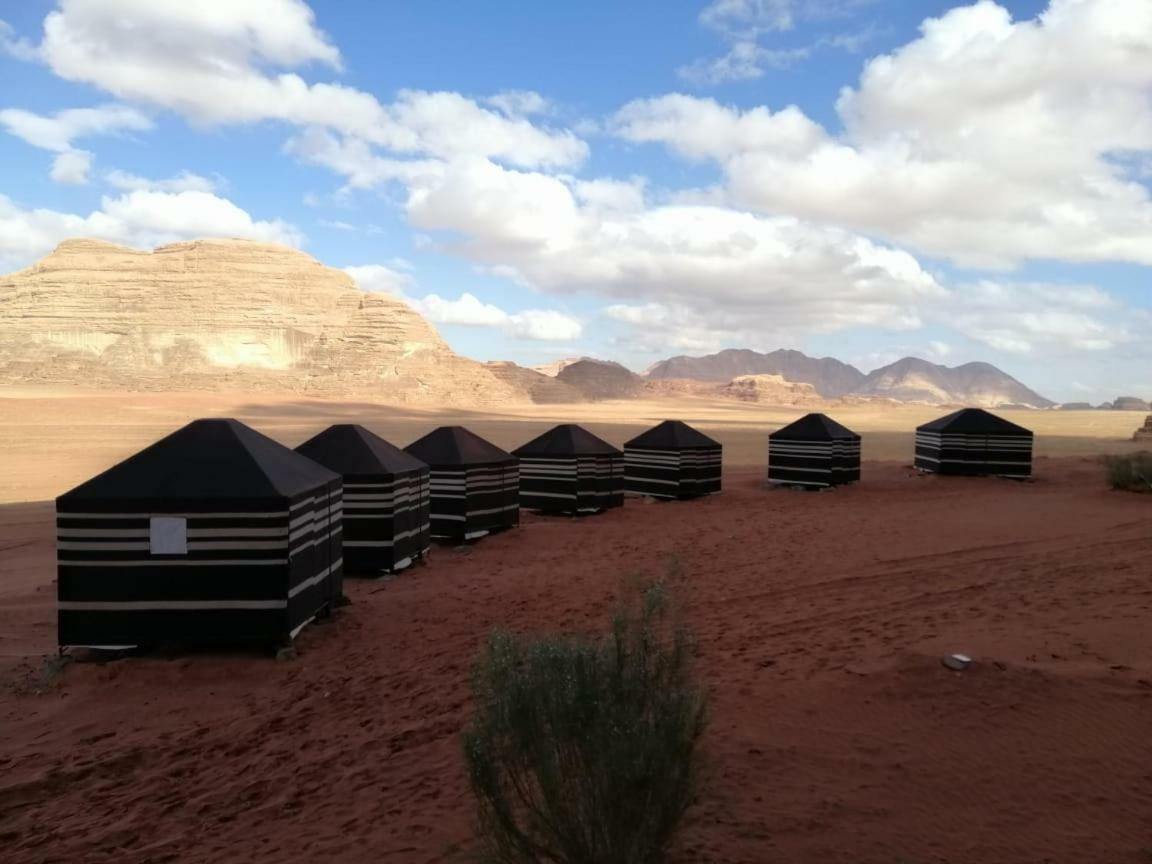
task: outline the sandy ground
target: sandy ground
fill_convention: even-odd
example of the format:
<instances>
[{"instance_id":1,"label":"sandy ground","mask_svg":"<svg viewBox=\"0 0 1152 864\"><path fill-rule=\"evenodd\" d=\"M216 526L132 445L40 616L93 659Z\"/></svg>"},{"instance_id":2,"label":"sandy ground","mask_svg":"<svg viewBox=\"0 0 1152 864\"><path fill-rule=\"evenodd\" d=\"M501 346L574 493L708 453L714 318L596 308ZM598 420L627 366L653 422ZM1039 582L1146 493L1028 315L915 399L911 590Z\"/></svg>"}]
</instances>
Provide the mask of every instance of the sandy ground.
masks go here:
<instances>
[{"instance_id":1,"label":"sandy ground","mask_svg":"<svg viewBox=\"0 0 1152 864\"><path fill-rule=\"evenodd\" d=\"M754 412L680 403L678 414L720 434L729 449L725 493L707 500L659 504L630 500L622 510L580 520L526 516L522 527L461 550L436 548L430 563L389 581L347 581L352 603L328 623L305 629L293 662L250 656L147 658L54 666L53 512L46 502L0 506L0 844L6 864L201 862L464 862L470 860L471 812L458 739L468 714L468 669L493 626L530 631L600 627L632 576L659 576L673 555L683 568L675 589L700 645L699 673L711 692L707 783L674 853L676 862L786 862L790 864L1066 864L1147 864L1152 843L1152 497L1109 492L1091 453L1124 446L1137 417L1027 415L1056 425L1043 430L1035 483L916 476L905 467L911 408L886 419L837 411L868 436L870 461L860 485L825 493L765 491L760 468L764 429L800 412ZM183 410L237 414L290 444L336 418L357 417L404 444L445 416L367 406L311 402L239 409L227 396L47 400L34 395L6 398L0 423L9 501L45 499L183 421ZM515 445L576 408L544 418L459 417L502 444ZM591 426L615 440L672 406L610 407ZM965 674L946 671L938 659L952 650L972 654L979 662Z\"/></svg>"}]
</instances>

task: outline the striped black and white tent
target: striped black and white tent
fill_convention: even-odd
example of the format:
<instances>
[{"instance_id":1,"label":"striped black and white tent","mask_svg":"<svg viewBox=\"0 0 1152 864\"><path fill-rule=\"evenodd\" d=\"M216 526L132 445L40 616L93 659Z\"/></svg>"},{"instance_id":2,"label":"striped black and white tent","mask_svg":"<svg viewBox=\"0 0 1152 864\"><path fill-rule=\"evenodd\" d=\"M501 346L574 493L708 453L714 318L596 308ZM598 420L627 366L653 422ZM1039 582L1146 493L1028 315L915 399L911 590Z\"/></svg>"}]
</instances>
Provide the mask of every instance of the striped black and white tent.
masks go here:
<instances>
[{"instance_id":1,"label":"striped black and white tent","mask_svg":"<svg viewBox=\"0 0 1152 864\"><path fill-rule=\"evenodd\" d=\"M624 444L625 492L659 498L687 498L721 492L722 450L720 443L681 421L666 420Z\"/></svg>"},{"instance_id":2,"label":"striped black and white tent","mask_svg":"<svg viewBox=\"0 0 1152 864\"><path fill-rule=\"evenodd\" d=\"M525 508L548 512L573 513L587 513L624 505L624 469L623 452L576 424L561 424L512 452L520 461L520 505Z\"/></svg>"},{"instance_id":3,"label":"striped black and white tent","mask_svg":"<svg viewBox=\"0 0 1152 864\"><path fill-rule=\"evenodd\" d=\"M341 477L233 419L206 419L193 422L57 499L59 645L97 647L174 644L284 644L341 595Z\"/></svg>"},{"instance_id":4,"label":"striped black and white tent","mask_svg":"<svg viewBox=\"0 0 1152 864\"><path fill-rule=\"evenodd\" d=\"M918 427L915 438L915 466L920 470L944 474L965 475L993 475L1027 479L1032 473L1033 432L982 409L967 408Z\"/></svg>"},{"instance_id":5,"label":"striped black and white tent","mask_svg":"<svg viewBox=\"0 0 1152 864\"><path fill-rule=\"evenodd\" d=\"M519 468L515 457L463 427L444 425L409 445L406 452L427 464L431 470L431 530L434 537L458 540L474 539L519 524Z\"/></svg>"},{"instance_id":6,"label":"striped black and white tent","mask_svg":"<svg viewBox=\"0 0 1152 864\"><path fill-rule=\"evenodd\" d=\"M823 414L811 413L769 435L768 481L775 484L813 488L823 488L858 481L860 477L861 449L860 436Z\"/></svg>"},{"instance_id":7,"label":"striped black and white tent","mask_svg":"<svg viewBox=\"0 0 1152 864\"><path fill-rule=\"evenodd\" d=\"M297 447L298 452L342 476L344 489L343 508L343 557L345 574L372 575L404 569L426 552L430 541L430 473L427 465L361 426L350 424L338 424L330 427Z\"/></svg>"}]
</instances>

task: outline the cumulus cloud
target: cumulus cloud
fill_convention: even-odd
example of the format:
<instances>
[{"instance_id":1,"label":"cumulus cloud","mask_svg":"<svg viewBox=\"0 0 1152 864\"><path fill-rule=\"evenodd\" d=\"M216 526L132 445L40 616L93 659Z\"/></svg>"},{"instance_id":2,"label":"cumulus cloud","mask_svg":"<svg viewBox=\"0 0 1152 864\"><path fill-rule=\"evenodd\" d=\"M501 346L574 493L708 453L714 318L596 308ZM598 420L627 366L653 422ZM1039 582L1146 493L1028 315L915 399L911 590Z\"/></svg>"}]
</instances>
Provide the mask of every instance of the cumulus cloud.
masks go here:
<instances>
[{"instance_id":1,"label":"cumulus cloud","mask_svg":"<svg viewBox=\"0 0 1152 864\"><path fill-rule=\"evenodd\" d=\"M92 162L92 154L82 150L70 150L57 155L53 161L50 177L54 182L73 185L82 185L87 183Z\"/></svg>"},{"instance_id":2,"label":"cumulus cloud","mask_svg":"<svg viewBox=\"0 0 1152 864\"><path fill-rule=\"evenodd\" d=\"M349 273L362 289L390 293L404 300L433 323L473 327L490 327L500 329L513 338L540 341L571 341L580 338L584 328L579 320L557 310L531 309L515 313L509 313L497 306L483 301L470 292L465 292L455 299L447 299L433 292L418 298L410 293L415 283L410 273L404 271L411 268L410 263L396 258L389 266L377 264L345 267L345 272Z\"/></svg>"},{"instance_id":3,"label":"cumulus cloud","mask_svg":"<svg viewBox=\"0 0 1152 864\"><path fill-rule=\"evenodd\" d=\"M104 180L114 188L128 191L143 190L172 192L195 191L212 193L221 185L219 179L208 178L185 170L174 177L155 179L147 178L120 170L114 170L105 175Z\"/></svg>"},{"instance_id":4,"label":"cumulus cloud","mask_svg":"<svg viewBox=\"0 0 1152 864\"><path fill-rule=\"evenodd\" d=\"M222 124L277 120L296 125L330 130L347 139L349 147L377 146L403 154L424 153L444 158L469 152L523 166L571 166L587 157L587 145L570 131L539 128L523 115L544 111L545 101L529 91L498 94L491 99L494 111L454 92L403 91L393 103L383 104L372 94L337 83L310 82L292 69L308 65L340 69L340 53L317 25L311 10L302 0L260 0L238 3L227 0L204 0L195 4L147 3L140 0L59 0L59 9L46 16L40 53L51 69L62 78L91 84L124 99L171 109L201 124Z\"/></svg>"},{"instance_id":5,"label":"cumulus cloud","mask_svg":"<svg viewBox=\"0 0 1152 864\"><path fill-rule=\"evenodd\" d=\"M983 280L957 287L951 294L948 301L937 313L941 321L971 339L1006 353L1027 354L1045 350L1098 352L1109 351L1135 338L1129 323L1132 312L1110 294L1094 286L1068 286L1030 283L1008 283Z\"/></svg>"},{"instance_id":6,"label":"cumulus cloud","mask_svg":"<svg viewBox=\"0 0 1152 864\"><path fill-rule=\"evenodd\" d=\"M172 242L203 237L235 237L297 245L303 240L298 230L279 220L259 221L232 202L209 193L197 191L169 192L137 190L113 197L103 197L100 208L84 216L44 208L26 209L0 194L0 269L5 272L27 265L50 251L62 240L77 237L92 237L139 248L150 248Z\"/></svg>"},{"instance_id":7,"label":"cumulus cloud","mask_svg":"<svg viewBox=\"0 0 1152 864\"><path fill-rule=\"evenodd\" d=\"M836 135L814 123L797 108L736 110L711 100L671 95L629 103L616 115L613 129L628 141L658 141L688 158L713 160L722 167L728 200L738 206L851 227L966 266L1004 268L1026 259L1152 263L1152 202L1138 172L1152 150L1152 117L1147 96L1152 83L1152 6L1143 0L1056 0L1035 20L1013 21L1008 11L990 0L983 0L924 22L920 37L894 52L869 61L856 88L845 90L836 105L845 130Z\"/></svg>"}]
</instances>

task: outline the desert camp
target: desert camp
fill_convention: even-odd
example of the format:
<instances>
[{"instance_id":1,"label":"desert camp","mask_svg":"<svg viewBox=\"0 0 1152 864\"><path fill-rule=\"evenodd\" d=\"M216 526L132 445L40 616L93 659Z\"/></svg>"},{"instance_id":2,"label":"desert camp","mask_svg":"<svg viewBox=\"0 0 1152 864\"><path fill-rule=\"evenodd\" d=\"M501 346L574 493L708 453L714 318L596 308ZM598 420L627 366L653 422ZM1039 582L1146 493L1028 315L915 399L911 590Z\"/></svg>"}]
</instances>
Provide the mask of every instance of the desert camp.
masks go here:
<instances>
[{"instance_id":1,"label":"desert camp","mask_svg":"<svg viewBox=\"0 0 1152 864\"><path fill-rule=\"evenodd\" d=\"M676 3L383 3L366 0L13 0L0 4L0 791L0 864L1152 864L1152 0L688 0Z\"/></svg>"}]
</instances>

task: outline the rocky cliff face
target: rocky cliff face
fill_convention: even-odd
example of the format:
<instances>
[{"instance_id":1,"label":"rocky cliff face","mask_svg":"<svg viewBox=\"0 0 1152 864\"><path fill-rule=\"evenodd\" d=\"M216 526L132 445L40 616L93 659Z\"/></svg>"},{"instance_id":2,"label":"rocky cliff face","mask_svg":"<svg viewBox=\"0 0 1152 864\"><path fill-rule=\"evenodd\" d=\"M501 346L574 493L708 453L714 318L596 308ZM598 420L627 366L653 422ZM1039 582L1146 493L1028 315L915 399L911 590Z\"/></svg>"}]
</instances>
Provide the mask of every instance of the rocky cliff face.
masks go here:
<instances>
[{"instance_id":1,"label":"rocky cliff face","mask_svg":"<svg viewBox=\"0 0 1152 864\"><path fill-rule=\"evenodd\" d=\"M589 401L632 398L644 395L644 382L638 375L617 363L586 358L563 367L557 374L556 380L573 388Z\"/></svg>"},{"instance_id":2,"label":"rocky cliff face","mask_svg":"<svg viewBox=\"0 0 1152 864\"><path fill-rule=\"evenodd\" d=\"M69 240L30 269L0 277L0 383L61 383L124 389L275 389L317 394L371 394L390 401L483 404L523 400L526 395L478 363L457 356L418 313L391 296L360 291L345 272L325 267L308 255L286 247L238 240L204 240L173 244L150 252L133 250L100 241Z\"/></svg>"}]
</instances>

